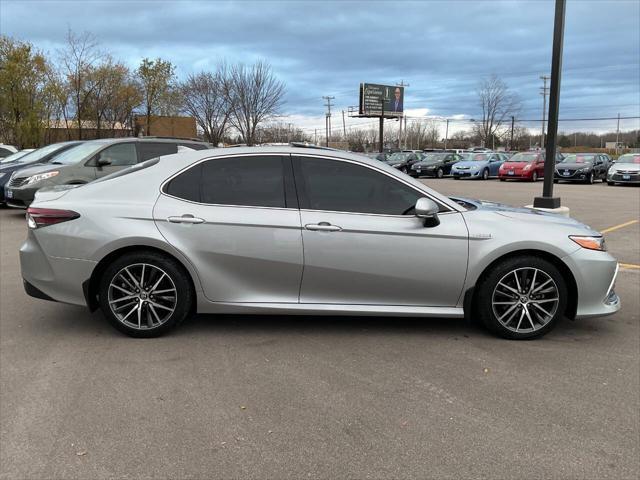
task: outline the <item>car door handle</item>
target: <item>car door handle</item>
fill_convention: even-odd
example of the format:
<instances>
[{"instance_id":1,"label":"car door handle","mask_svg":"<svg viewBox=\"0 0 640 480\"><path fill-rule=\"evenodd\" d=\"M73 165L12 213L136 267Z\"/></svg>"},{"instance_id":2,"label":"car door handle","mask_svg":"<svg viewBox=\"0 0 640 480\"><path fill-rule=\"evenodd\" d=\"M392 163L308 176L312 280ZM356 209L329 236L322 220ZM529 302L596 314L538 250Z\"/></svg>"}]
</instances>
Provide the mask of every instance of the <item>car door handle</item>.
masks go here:
<instances>
[{"instance_id":1,"label":"car door handle","mask_svg":"<svg viewBox=\"0 0 640 480\"><path fill-rule=\"evenodd\" d=\"M180 216L171 216L166 219L171 223L197 224L205 223L205 220L201 218L188 214Z\"/></svg>"},{"instance_id":2,"label":"car door handle","mask_svg":"<svg viewBox=\"0 0 640 480\"><path fill-rule=\"evenodd\" d=\"M317 224L306 224L305 227L307 230L314 231L325 231L330 232L343 230L339 226L333 225L327 222L321 222Z\"/></svg>"}]
</instances>

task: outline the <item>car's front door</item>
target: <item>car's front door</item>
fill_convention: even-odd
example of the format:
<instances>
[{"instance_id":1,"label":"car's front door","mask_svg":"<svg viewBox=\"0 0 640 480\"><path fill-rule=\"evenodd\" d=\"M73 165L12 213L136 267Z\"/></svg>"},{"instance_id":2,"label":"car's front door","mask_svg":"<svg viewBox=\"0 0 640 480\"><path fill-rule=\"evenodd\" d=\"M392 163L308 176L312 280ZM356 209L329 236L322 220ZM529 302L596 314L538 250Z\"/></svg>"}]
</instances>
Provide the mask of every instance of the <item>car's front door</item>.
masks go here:
<instances>
[{"instance_id":1,"label":"car's front door","mask_svg":"<svg viewBox=\"0 0 640 480\"><path fill-rule=\"evenodd\" d=\"M95 177L100 178L125 168L136 164L138 160L135 142L122 142L107 147L99 152L89 164L95 166Z\"/></svg>"},{"instance_id":2,"label":"car's front door","mask_svg":"<svg viewBox=\"0 0 640 480\"><path fill-rule=\"evenodd\" d=\"M461 292L467 269L468 232L461 214L443 205L439 226L425 228L424 221L413 215L413 208L418 198L428 195L394 177L372 167L347 161L308 156L293 158L301 207L300 211L305 259L300 298L300 303L320 303L374 305L455 306Z\"/></svg>"},{"instance_id":3,"label":"car's front door","mask_svg":"<svg viewBox=\"0 0 640 480\"><path fill-rule=\"evenodd\" d=\"M297 303L303 266L302 238L299 212L292 177L291 162L289 156L266 155L234 156L206 160L189 168L166 183L154 208L154 219L158 228L167 241L187 257L198 273L206 298L214 302L248 302Z\"/></svg>"}]
</instances>

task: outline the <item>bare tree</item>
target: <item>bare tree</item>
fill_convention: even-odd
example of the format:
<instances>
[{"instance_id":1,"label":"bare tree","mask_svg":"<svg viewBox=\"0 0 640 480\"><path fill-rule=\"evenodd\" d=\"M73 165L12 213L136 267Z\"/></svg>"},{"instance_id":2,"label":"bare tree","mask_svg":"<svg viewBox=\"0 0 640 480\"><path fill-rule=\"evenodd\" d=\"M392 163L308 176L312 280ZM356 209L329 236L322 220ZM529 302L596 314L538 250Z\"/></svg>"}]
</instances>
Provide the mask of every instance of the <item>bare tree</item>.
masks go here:
<instances>
[{"instance_id":1,"label":"bare tree","mask_svg":"<svg viewBox=\"0 0 640 480\"><path fill-rule=\"evenodd\" d=\"M230 122L239 132L245 144L252 145L256 142L256 130L259 124L275 117L283 104L284 84L275 77L269 64L261 60L249 67L242 64L231 66L227 93L228 99L231 110Z\"/></svg>"},{"instance_id":2,"label":"bare tree","mask_svg":"<svg viewBox=\"0 0 640 480\"><path fill-rule=\"evenodd\" d=\"M227 69L224 64L219 64L215 73L203 72L189 76L180 86L184 111L196 119L198 126L202 129L205 139L215 145L222 141L229 124L229 118L231 110L226 90L228 82Z\"/></svg>"},{"instance_id":3,"label":"bare tree","mask_svg":"<svg viewBox=\"0 0 640 480\"><path fill-rule=\"evenodd\" d=\"M146 135L151 135L151 116L160 110L167 114L167 103L173 104L175 97L172 92L175 75L175 67L170 61L166 61L159 58L155 60L150 60L144 57L137 71L137 75L141 86L146 118ZM177 108L171 105L171 110L176 110Z\"/></svg>"},{"instance_id":4,"label":"bare tree","mask_svg":"<svg viewBox=\"0 0 640 480\"><path fill-rule=\"evenodd\" d=\"M482 111L482 117L481 121L476 122L474 127L482 142L487 145L495 143L496 138L500 137L504 134L503 127L504 123L511 115L515 115L519 108L520 103L516 95L512 94L506 84L499 78L495 74L479 83L477 91L478 98Z\"/></svg>"},{"instance_id":5,"label":"bare tree","mask_svg":"<svg viewBox=\"0 0 640 480\"><path fill-rule=\"evenodd\" d=\"M77 34L69 29L66 38L67 43L65 49L60 51L61 66L67 79L71 100L78 126L79 139L82 139L82 119L86 112L91 95L95 86L89 79L95 66L102 58L102 54L98 49L98 43L95 37L88 32Z\"/></svg>"}]
</instances>

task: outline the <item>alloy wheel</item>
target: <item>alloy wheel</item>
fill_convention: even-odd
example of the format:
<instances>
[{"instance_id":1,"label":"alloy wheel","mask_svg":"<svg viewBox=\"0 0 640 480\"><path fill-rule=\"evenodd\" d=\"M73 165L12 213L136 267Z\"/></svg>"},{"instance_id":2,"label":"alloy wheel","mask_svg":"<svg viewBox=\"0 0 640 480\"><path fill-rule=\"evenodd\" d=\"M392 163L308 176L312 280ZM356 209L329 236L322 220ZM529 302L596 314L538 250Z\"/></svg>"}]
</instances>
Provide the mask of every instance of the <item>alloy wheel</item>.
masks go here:
<instances>
[{"instance_id":1,"label":"alloy wheel","mask_svg":"<svg viewBox=\"0 0 640 480\"><path fill-rule=\"evenodd\" d=\"M549 274L540 269L532 267L516 268L503 276L494 288L491 301L493 313L502 326L515 333L528 333L538 331L555 317L560 301L559 288Z\"/></svg>"},{"instance_id":2,"label":"alloy wheel","mask_svg":"<svg viewBox=\"0 0 640 480\"><path fill-rule=\"evenodd\" d=\"M119 322L129 327L140 330L156 328L168 321L176 309L177 303L177 289L172 279L165 271L154 265L146 263L139 263L123 267L112 279L108 288L108 303L112 312Z\"/></svg>"}]
</instances>

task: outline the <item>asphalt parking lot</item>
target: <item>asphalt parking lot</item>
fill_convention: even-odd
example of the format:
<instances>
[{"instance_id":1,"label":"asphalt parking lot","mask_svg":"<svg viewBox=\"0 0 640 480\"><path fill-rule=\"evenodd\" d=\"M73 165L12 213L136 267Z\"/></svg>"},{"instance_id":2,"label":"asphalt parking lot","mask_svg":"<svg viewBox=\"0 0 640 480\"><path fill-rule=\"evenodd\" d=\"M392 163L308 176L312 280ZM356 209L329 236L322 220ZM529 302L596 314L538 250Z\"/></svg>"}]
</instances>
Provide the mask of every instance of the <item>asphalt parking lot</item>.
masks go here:
<instances>
[{"instance_id":1,"label":"asphalt parking lot","mask_svg":"<svg viewBox=\"0 0 640 480\"><path fill-rule=\"evenodd\" d=\"M148 340L129 339L109 327L97 311L32 299L22 291L17 252L27 230L22 211L0 209L0 479L94 478L404 478L637 478L640 473L640 224L640 188L558 184L556 190L576 218L606 233L609 249L623 265L615 288L623 301L622 311L611 317L563 323L541 340L522 342L500 340L460 320L381 318L199 316L164 338ZM542 191L542 184L436 179L424 181L443 193L524 205Z\"/></svg>"}]
</instances>

